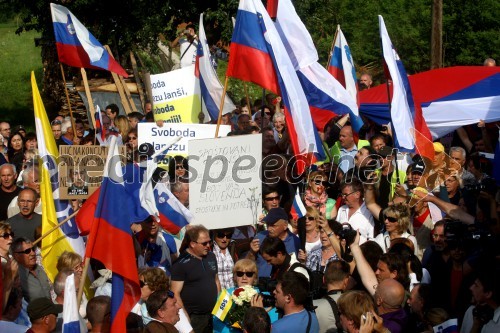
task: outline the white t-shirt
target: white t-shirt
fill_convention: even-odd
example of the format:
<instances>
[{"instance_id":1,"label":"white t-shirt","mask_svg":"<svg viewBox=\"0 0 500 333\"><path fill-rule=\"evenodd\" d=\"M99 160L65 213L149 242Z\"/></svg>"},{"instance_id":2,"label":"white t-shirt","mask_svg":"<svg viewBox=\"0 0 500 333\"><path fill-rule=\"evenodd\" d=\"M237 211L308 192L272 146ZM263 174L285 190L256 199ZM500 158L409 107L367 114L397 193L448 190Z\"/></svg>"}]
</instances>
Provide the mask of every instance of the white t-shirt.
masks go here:
<instances>
[{"instance_id":1,"label":"white t-shirt","mask_svg":"<svg viewBox=\"0 0 500 333\"><path fill-rule=\"evenodd\" d=\"M349 219L348 215L349 211L349 207L346 205L341 206L338 211L337 220L340 224L346 223L350 224L354 230L359 230L360 236L360 245L369 240L373 239L374 231L374 221L372 215L367 208L364 202L357 211L353 213Z\"/></svg>"}]
</instances>

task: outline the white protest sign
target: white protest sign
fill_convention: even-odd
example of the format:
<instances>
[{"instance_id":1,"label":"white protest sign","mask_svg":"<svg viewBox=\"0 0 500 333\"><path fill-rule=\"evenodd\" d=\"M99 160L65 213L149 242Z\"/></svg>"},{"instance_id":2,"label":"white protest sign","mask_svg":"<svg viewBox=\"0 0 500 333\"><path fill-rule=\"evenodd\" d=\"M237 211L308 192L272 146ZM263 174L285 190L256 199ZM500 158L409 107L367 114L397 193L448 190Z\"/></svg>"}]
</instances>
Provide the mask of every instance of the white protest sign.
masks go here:
<instances>
[{"instance_id":1,"label":"white protest sign","mask_svg":"<svg viewBox=\"0 0 500 333\"><path fill-rule=\"evenodd\" d=\"M185 68L180 69L161 74L151 75L151 85L153 101L153 111L155 121L162 120L168 123L198 123L198 115L201 111L200 88L196 81L194 70L195 66L190 66Z\"/></svg>"},{"instance_id":2,"label":"white protest sign","mask_svg":"<svg viewBox=\"0 0 500 333\"><path fill-rule=\"evenodd\" d=\"M189 196L190 210L194 215L197 223L201 224L210 229L222 228L256 224L261 205L261 199L262 183L260 177L260 169L262 157L262 134L253 134L221 138L190 141L190 148L189 170L191 175Z\"/></svg>"},{"instance_id":3,"label":"white protest sign","mask_svg":"<svg viewBox=\"0 0 500 333\"><path fill-rule=\"evenodd\" d=\"M150 143L157 153L166 147L174 137L181 136L182 138L180 141L172 145L166 155L173 156L177 155L188 156L189 154L189 141L195 139L215 138L216 125L204 124L180 124L166 123L160 128L154 123L138 123L138 142L139 146L144 143ZM219 136L225 136L231 131L231 127L228 125L221 125L219 129Z\"/></svg>"}]
</instances>

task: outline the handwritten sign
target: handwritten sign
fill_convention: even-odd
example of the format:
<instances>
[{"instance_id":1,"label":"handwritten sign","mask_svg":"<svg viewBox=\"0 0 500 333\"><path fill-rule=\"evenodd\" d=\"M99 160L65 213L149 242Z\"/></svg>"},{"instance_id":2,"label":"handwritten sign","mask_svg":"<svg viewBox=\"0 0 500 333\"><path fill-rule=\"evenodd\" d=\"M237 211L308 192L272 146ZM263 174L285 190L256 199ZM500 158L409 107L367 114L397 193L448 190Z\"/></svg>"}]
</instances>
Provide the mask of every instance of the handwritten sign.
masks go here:
<instances>
[{"instance_id":1,"label":"handwritten sign","mask_svg":"<svg viewBox=\"0 0 500 333\"><path fill-rule=\"evenodd\" d=\"M166 154L168 156L173 156L178 155L185 156L189 156L189 141L196 139L215 138L216 125L202 124L180 124L166 123L161 128L152 123L138 123L138 142L139 146L144 143L151 143L156 152L162 151L171 140L178 136L182 136L181 140L173 145ZM219 129L219 136L225 136L231 131L231 127L228 125L221 125Z\"/></svg>"},{"instance_id":2,"label":"handwritten sign","mask_svg":"<svg viewBox=\"0 0 500 333\"><path fill-rule=\"evenodd\" d=\"M101 185L103 172L108 152L108 147L95 145L88 146L80 145L61 145L59 148L59 193L61 199L86 199ZM121 156L122 163L126 163L126 149L124 145L118 148Z\"/></svg>"},{"instance_id":3,"label":"handwritten sign","mask_svg":"<svg viewBox=\"0 0 500 333\"><path fill-rule=\"evenodd\" d=\"M198 115L201 110L201 104L199 84L196 84L196 78L194 72L194 65L188 67L165 73L155 75L151 75L151 83L153 102L153 111L155 121L162 120L168 123L198 123Z\"/></svg>"},{"instance_id":4,"label":"handwritten sign","mask_svg":"<svg viewBox=\"0 0 500 333\"><path fill-rule=\"evenodd\" d=\"M261 206L261 189L260 168L262 157L262 134L254 134L213 139L195 140L190 141L190 147L189 170L191 175L190 184L190 210L194 215L197 222L210 229L256 224L259 210Z\"/></svg>"}]
</instances>

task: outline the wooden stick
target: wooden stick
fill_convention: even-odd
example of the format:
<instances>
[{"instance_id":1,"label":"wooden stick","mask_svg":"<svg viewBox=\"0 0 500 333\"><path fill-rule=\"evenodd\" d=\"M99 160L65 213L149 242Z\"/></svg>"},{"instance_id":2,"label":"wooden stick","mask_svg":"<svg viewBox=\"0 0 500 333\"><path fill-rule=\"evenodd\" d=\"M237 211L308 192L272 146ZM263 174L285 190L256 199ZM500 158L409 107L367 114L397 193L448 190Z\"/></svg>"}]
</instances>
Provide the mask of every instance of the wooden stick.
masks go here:
<instances>
[{"instance_id":1,"label":"wooden stick","mask_svg":"<svg viewBox=\"0 0 500 333\"><path fill-rule=\"evenodd\" d=\"M336 39L338 35L338 33L340 29L340 25L337 25L337 27L332 44L331 49L330 47L330 52L327 64L326 65L326 66L327 71L333 54L333 51L335 44Z\"/></svg>"},{"instance_id":2,"label":"wooden stick","mask_svg":"<svg viewBox=\"0 0 500 333\"><path fill-rule=\"evenodd\" d=\"M84 289L86 279L88 274L88 270L90 265L90 258L86 257L85 260L84 266L81 277L78 291L77 296L77 305L78 309L81 303Z\"/></svg>"},{"instance_id":3,"label":"wooden stick","mask_svg":"<svg viewBox=\"0 0 500 333\"><path fill-rule=\"evenodd\" d=\"M132 109L132 111L137 112L137 108L134 101L133 100L129 89L128 86L125 82L125 81L123 77L119 75L120 76L118 76L123 87L127 98L129 102Z\"/></svg>"},{"instance_id":4,"label":"wooden stick","mask_svg":"<svg viewBox=\"0 0 500 333\"><path fill-rule=\"evenodd\" d=\"M62 63L60 63L60 68L64 86L65 93L69 109L70 113L70 116L72 127L74 137L76 137L76 127L75 123L71 106L70 102L69 95L67 88L65 76Z\"/></svg>"},{"instance_id":5,"label":"wooden stick","mask_svg":"<svg viewBox=\"0 0 500 333\"><path fill-rule=\"evenodd\" d=\"M228 77L226 74L225 80L223 92L221 100L221 103L218 118L215 136L216 139L218 136L219 128L221 124L222 118L222 112L224 104L225 98L228 82Z\"/></svg>"},{"instance_id":6,"label":"wooden stick","mask_svg":"<svg viewBox=\"0 0 500 333\"><path fill-rule=\"evenodd\" d=\"M244 84L244 90L246 98L247 106L248 107L250 116L252 116L252 109L250 104L248 92L246 82L242 83Z\"/></svg>"},{"instance_id":7,"label":"wooden stick","mask_svg":"<svg viewBox=\"0 0 500 333\"><path fill-rule=\"evenodd\" d=\"M89 86L87 77L86 72L84 68L81 68L82 79L83 79L85 91L88 103L89 111L90 111L91 119L93 126L94 130L96 128L95 117L95 109Z\"/></svg>"},{"instance_id":8,"label":"wooden stick","mask_svg":"<svg viewBox=\"0 0 500 333\"><path fill-rule=\"evenodd\" d=\"M117 73L111 72L114 82L117 88L118 92L120 96L121 102L123 106L126 113L127 114L132 113L129 102L126 97L125 94L124 89L122 85L119 77ZM111 57L113 57L113 56L110 49L108 45L104 45L104 48L107 50Z\"/></svg>"},{"instance_id":9,"label":"wooden stick","mask_svg":"<svg viewBox=\"0 0 500 333\"><path fill-rule=\"evenodd\" d=\"M53 227L39 238L32 243L33 245L33 246L40 242L41 241L50 234L72 219L79 211L80 210L76 210L76 211L65 219L55 226Z\"/></svg>"},{"instance_id":10,"label":"wooden stick","mask_svg":"<svg viewBox=\"0 0 500 333\"><path fill-rule=\"evenodd\" d=\"M141 102L141 104L144 109L146 101L144 95L142 84L137 65L137 62L134 55L133 51L130 51L130 58L136 82L137 88Z\"/></svg>"}]
</instances>

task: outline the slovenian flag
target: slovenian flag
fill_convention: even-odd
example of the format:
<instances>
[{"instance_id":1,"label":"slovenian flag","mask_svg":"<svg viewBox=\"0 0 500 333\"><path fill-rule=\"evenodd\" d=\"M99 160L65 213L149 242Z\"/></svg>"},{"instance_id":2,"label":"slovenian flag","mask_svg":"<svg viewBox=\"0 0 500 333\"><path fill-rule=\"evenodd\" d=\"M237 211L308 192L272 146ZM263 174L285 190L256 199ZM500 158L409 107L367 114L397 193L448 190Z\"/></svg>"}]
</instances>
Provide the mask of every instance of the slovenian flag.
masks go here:
<instances>
[{"instance_id":1,"label":"slovenian flag","mask_svg":"<svg viewBox=\"0 0 500 333\"><path fill-rule=\"evenodd\" d=\"M297 186L296 194L295 194L292 206L290 213L295 220L297 220L300 218L304 217L306 214L306 208L304 204L300 195L299 189Z\"/></svg>"},{"instance_id":2,"label":"slovenian flag","mask_svg":"<svg viewBox=\"0 0 500 333\"><path fill-rule=\"evenodd\" d=\"M159 214L159 223L162 228L173 235L177 235L181 230L184 227L190 223L195 218L192 214L169 190L165 182L158 182L154 190L154 194Z\"/></svg>"},{"instance_id":3,"label":"slovenian flag","mask_svg":"<svg viewBox=\"0 0 500 333\"><path fill-rule=\"evenodd\" d=\"M141 295L138 278L138 273L135 259L134 246L130 226L128 211L122 207L126 204L128 194L126 193L116 137L112 136L110 142L100 193L88 241L85 257L98 259L105 267L113 272L112 279L113 292L111 302L111 333L117 333L126 332L126 319L131 310L139 300Z\"/></svg>"},{"instance_id":4,"label":"slovenian flag","mask_svg":"<svg viewBox=\"0 0 500 333\"><path fill-rule=\"evenodd\" d=\"M199 79L203 111L208 113L211 120L217 120L224 90L222 85L219 80L217 74L212 65L210 59L210 49L208 45L203 23L203 14L200 14L199 31L199 40L197 48L197 54L195 66L195 76ZM232 112L236 107L227 94L224 98L224 107L223 105L222 115Z\"/></svg>"},{"instance_id":5,"label":"slovenian flag","mask_svg":"<svg viewBox=\"0 0 500 333\"><path fill-rule=\"evenodd\" d=\"M302 162L298 166L298 173L302 172L306 166L318 160L323 160L325 156L322 144L309 111L309 105L288 53L272 21L261 2L257 0L242 0L239 5L235 28L232 39L230 59L227 75L248 81L254 82L269 90L281 95L285 108L285 113L287 128L294 153Z\"/></svg>"},{"instance_id":6,"label":"slovenian flag","mask_svg":"<svg viewBox=\"0 0 500 333\"><path fill-rule=\"evenodd\" d=\"M432 137L422 114L422 110L419 103L414 102L410 85L404 66L395 49L389 36L382 16L379 16L380 33L381 37L384 60L392 81L393 89L390 112L391 116L391 120L394 136L395 147L404 152L416 153L432 161L434 157L434 149L432 143Z\"/></svg>"},{"instance_id":7,"label":"slovenian flag","mask_svg":"<svg viewBox=\"0 0 500 333\"><path fill-rule=\"evenodd\" d=\"M126 72L103 47L99 42L71 12L66 7L52 3L51 4L52 19L54 28L57 50L60 62L70 66L106 70L116 73L125 77L129 77Z\"/></svg>"},{"instance_id":8,"label":"slovenian flag","mask_svg":"<svg viewBox=\"0 0 500 333\"><path fill-rule=\"evenodd\" d=\"M79 306L77 302L77 296L75 282L75 277L73 273L66 278L64 292L63 315L63 320L62 333L82 333L87 331L85 324L81 318L78 310Z\"/></svg>"},{"instance_id":9,"label":"slovenian flag","mask_svg":"<svg viewBox=\"0 0 500 333\"><path fill-rule=\"evenodd\" d=\"M291 0L281 0L278 6L278 13L276 23L278 31L289 54L305 93L310 107L313 120L319 130L323 130L325 125L333 118L337 115L349 113L352 125L357 133L363 124L362 120L359 116L358 107L356 101L356 75L353 65L351 72L354 76L351 75L349 83L354 89L354 94L339 83L339 78L333 76L322 66L318 62L318 55L311 36L297 14ZM351 66L353 58L349 58ZM350 52L346 52L350 56Z\"/></svg>"}]
</instances>

